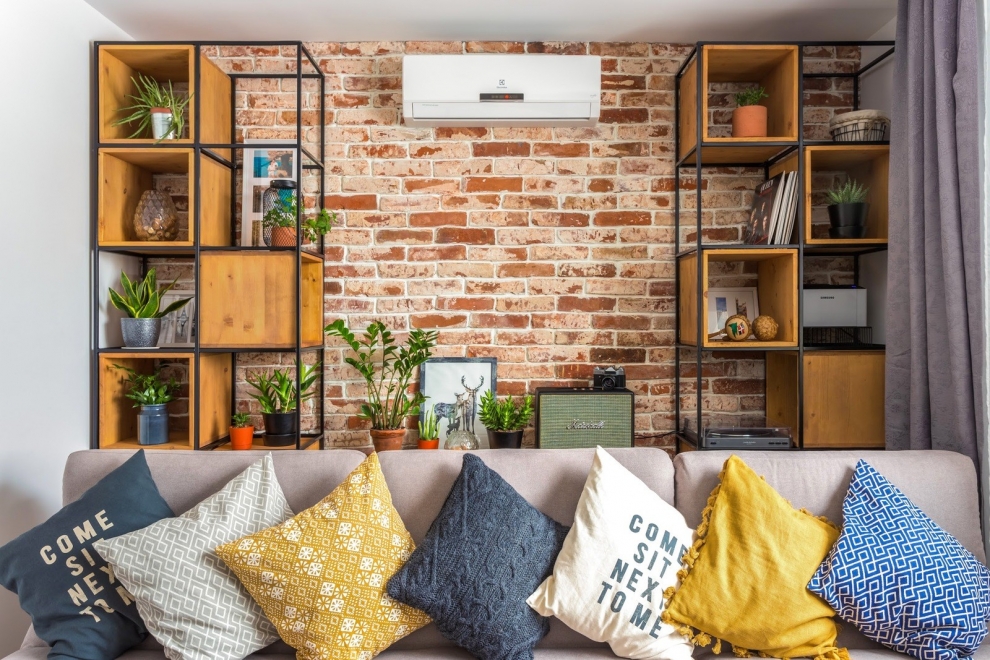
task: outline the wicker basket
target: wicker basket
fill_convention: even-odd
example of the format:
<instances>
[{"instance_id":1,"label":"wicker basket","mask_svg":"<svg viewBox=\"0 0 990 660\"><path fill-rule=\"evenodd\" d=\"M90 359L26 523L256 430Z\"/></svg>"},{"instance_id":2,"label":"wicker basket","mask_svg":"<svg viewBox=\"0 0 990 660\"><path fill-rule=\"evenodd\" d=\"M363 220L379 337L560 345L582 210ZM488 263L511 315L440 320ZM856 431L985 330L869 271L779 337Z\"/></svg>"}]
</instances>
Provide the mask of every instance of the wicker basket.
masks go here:
<instances>
[{"instance_id":1,"label":"wicker basket","mask_svg":"<svg viewBox=\"0 0 990 660\"><path fill-rule=\"evenodd\" d=\"M882 112L875 110L863 110L836 115L830 122L830 132L834 142L858 142L865 141L878 142L886 140L890 122L889 118Z\"/></svg>"}]
</instances>

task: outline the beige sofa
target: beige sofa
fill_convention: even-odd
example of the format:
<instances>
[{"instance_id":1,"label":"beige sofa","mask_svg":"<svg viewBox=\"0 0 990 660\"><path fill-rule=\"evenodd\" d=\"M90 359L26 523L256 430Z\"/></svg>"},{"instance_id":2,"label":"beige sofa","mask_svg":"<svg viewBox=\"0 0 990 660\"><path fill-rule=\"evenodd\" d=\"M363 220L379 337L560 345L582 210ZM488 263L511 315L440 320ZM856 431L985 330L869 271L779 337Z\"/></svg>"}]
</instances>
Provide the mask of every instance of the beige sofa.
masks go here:
<instances>
[{"instance_id":1,"label":"beige sofa","mask_svg":"<svg viewBox=\"0 0 990 660\"><path fill-rule=\"evenodd\" d=\"M985 561L980 524L975 470L968 458L947 452L911 451L899 452L744 452L746 462L795 505L841 521L841 504L858 458L865 458L981 560ZM532 504L563 524L570 524L592 460L593 450L485 450L477 453ZM438 513L460 469L461 453L440 451L385 452L379 456L396 507L417 543ZM666 500L683 512L689 525L696 526L709 493L715 485L727 452L696 452L680 455L672 462L665 452L650 448L609 450L611 454ZM164 497L176 512L183 512L216 491L258 458L263 452L152 452L147 452L151 471ZM277 474L293 511L301 511L325 497L366 455L354 449L317 452L273 452ZM83 451L70 456L65 469L62 498L69 503L131 455L122 451ZM615 657L606 645L593 643L554 620L549 634L535 652L538 660L579 660ZM469 654L451 645L431 625L405 638L378 657L388 660L471 658ZM878 660L899 655L863 638L852 626L846 626L839 640L856 660ZM44 660L49 648L29 630L22 648L7 660ZM165 657L159 645L152 639L121 657L130 660L158 660ZM293 650L280 642L251 657L267 660L288 660L294 657ZM986 644L975 657L984 660L990 657ZM707 650L698 649L694 657L708 657Z\"/></svg>"}]
</instances>

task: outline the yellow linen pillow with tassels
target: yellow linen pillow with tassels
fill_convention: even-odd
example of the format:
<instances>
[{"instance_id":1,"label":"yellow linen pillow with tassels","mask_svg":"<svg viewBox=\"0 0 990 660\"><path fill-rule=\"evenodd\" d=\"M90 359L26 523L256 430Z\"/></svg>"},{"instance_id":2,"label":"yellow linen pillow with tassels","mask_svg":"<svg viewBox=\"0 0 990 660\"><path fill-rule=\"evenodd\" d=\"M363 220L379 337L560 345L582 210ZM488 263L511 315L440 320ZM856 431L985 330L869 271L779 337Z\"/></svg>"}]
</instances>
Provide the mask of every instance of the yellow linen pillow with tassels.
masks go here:
<instances>
[{"instance_id":1,"label":"yellow linen pillow with tassels","mask_svg":"<svg viewBox=\"0 0 990 660\"><path fill-rule=\"evenodd\" d=\"M664 592L669 601L662 618L701 647L713 644L713 652L720 653L723 642L731 645L736 657L755 655L783 658L812 657L822 660L849 660L847 651L836 647L837 628L831 606L805 588L838 537L840 531L826 520L796 509L734 454L727 460L719 477L720 483L711 493L697 532L697 541L682 559L685 567L680 572L681 585Z\"/></svg>"},{"instance_id":2,"label":"yellow linen pillow with tassels","mask_svg":"<svg viewBox=\"0 0 990 660\"><path fill-rule=\"evenodd\" d=\"M297 660L369 660L391 644L431 621L425 613L390 598L385 589L389 579L405 564L415 546L394 506L376 454L372 453L327 498L285 522L216 548L217 555L230 567L273 624L284 641L298 651Z\"/></svg>"}]
</instances>

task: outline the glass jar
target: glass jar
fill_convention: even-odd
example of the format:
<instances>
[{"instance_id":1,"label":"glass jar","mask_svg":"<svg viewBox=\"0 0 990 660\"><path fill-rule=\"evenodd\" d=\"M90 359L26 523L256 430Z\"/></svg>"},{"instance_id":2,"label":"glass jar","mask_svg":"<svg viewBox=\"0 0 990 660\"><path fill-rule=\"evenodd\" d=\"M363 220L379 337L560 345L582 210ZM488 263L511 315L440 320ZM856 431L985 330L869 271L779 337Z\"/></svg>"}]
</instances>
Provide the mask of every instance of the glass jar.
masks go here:
<instances>
[{"instance_id":1,"label":"glass jar","mask_svg":"<svg viewBox=\"0 0 990 660\"><path fill-rule=\"evenodd\" d=\"M171 197L168 193L156 190L146 190L141 195L133 217L133 226L138 240L145 241L173 241L177 239L179 231L178 222L178 214Z\"/></svg>"},{"instance_id":2,"label":"glass jar","mask_svg":"<svg viewBox=\"0 0 990 660\"><path fill-rule=\"evenodd\" d=\"M458 429L448 434L444 445L445 449L456 450L476 450L480 448L480 443L476 435L464 429Z\"/></svg>"},{"instance_id":3,"label":"glass jar","mask_svg":"<svg viewBox=\"0 0 990 660\"><path fill-rule=\"evenodd\" d=\"M296 211L297 185L295 180L289 179L274 179L263 193L262 202L263 224L263 239L266 246L285 247L295 247L297 243L296 232ZM291 221L290 225L286 226L287 221Z\"/></svg>"}]
</instances>

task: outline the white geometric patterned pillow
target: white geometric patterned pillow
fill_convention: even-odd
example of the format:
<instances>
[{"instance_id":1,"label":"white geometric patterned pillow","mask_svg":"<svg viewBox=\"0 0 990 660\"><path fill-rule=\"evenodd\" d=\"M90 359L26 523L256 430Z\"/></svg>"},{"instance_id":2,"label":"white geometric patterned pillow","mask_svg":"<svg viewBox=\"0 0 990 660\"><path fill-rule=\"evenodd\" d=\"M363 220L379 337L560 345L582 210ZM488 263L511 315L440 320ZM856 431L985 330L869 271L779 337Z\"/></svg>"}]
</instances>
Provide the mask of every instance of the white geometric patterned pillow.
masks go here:
<instances>
[{"instance_id":1,"label":"white geometric patterned pillow","mask_svg":"<svg viewBox=\"0 0 990 660\"><path fill-rule=\"evenodd\" d=\"M179 517L166 519L140 530L114 538L97 542L93 547L108 561L116 577L135 598L138 611L151 633L165 648L165 655L171 660L239 660L279 639L278 633L233 573L214 552L215 547L282 523L293 516L275 475L270 453L252 465L218 492Z\"/></svg>"}]
</instances>

